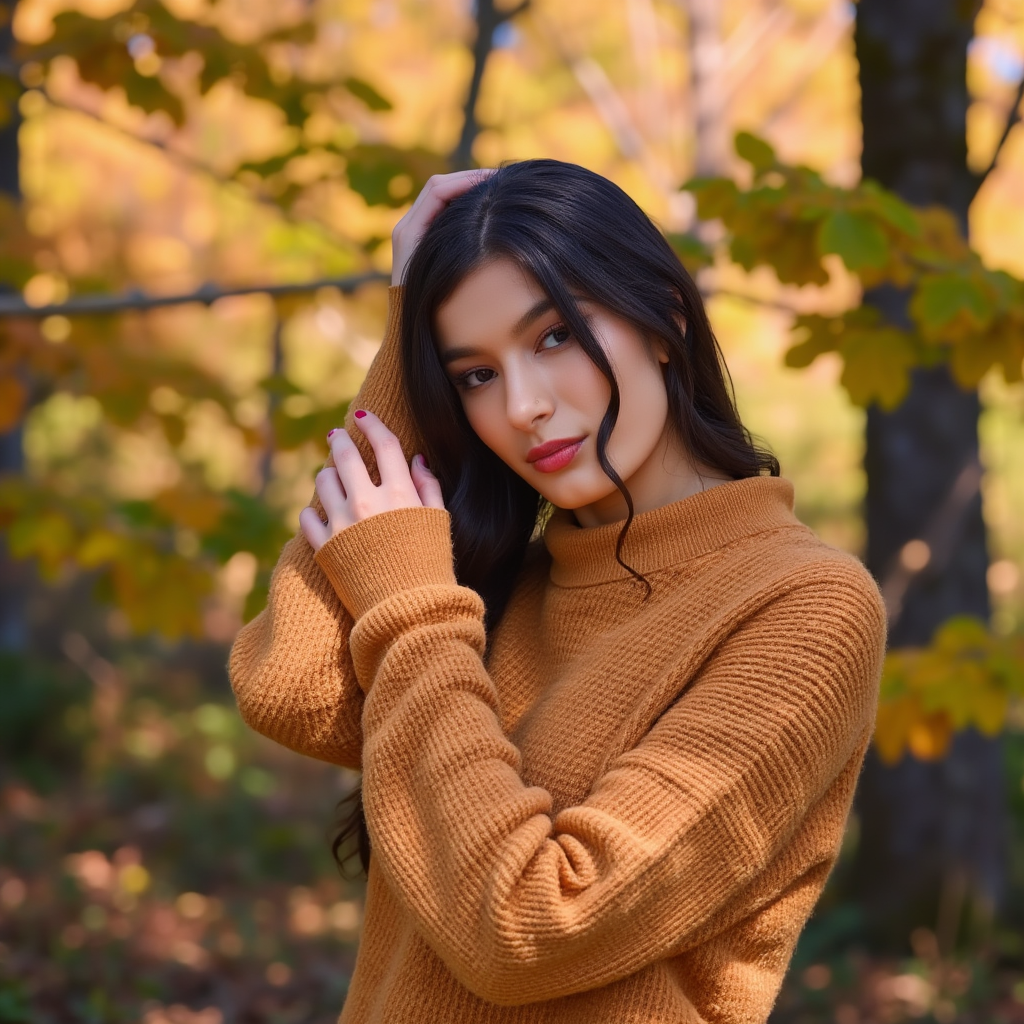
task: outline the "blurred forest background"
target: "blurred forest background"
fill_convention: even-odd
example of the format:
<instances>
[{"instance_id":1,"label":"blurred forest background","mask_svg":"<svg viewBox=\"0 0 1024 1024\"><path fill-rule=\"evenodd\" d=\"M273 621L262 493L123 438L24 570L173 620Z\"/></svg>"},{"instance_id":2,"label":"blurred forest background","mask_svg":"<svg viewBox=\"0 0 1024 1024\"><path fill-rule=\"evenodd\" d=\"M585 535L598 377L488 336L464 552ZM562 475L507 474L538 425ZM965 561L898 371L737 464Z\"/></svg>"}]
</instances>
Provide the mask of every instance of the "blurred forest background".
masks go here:
<instances>
[{"instance_id":1,"label":"blurred forest background","mask_svg":"<svg viewBox=\"0 0 1024 1024\"><path fill-rule=\"evenodd\" d=\"M541 155L578 162L619 182L662 226L704 289L747 425L774 448L797 489L799 515L830 542L863 556L884 589L892 638L876 737L839 865L800 944L773 1022L1024 1022L1024 130L1017 128L1024 89L1024 1L1011 0L548 0L9 0L0 6L0 687L0 1022L142 1022L152 1024L333 1022L342 1004L360 930L361 884L338 875L328 850L335 805L353 780L247 733L236 715L224 667L233 633L263 605L269 572L325 457L325 431L339 424L382 335L392 227L430 173Z\"/></svg>"}]
</instances>

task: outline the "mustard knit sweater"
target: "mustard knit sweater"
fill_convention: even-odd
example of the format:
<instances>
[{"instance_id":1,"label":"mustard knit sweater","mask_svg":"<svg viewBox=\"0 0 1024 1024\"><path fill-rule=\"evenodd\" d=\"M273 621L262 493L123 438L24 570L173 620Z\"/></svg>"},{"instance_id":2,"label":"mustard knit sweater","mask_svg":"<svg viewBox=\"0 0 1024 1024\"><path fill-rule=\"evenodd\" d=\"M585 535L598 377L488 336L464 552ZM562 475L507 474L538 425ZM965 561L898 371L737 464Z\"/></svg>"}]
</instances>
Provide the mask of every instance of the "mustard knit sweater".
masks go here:
<instances>
[{"instance_id":1,"label":"mustard knit sweater","mask_svg":"<svg viewBox=\"0 0 1024 1024\"><path fill-rule=\"evenodd\" d=\"M799 934L834 862L873 723L884 644L884 613L876 586L857 560L822 543L792 515L792 485L781 478L734 481L635 517L622 554L654 587L649 600L613 558L619 524L582 529L568 513L556 512L529 558L486 657L481 598L455 583L447 512L411 508L377 515L342 532L315 555L301 534L286 545L273 577L267 609L239 632L229 671L242 716L253 728L296 751L363 771L363 797L373 848L360 946L342 1024L752 1024L766 1020ZM354 406L372 409L416 452L416 435L401 404L394 289L388 334Z\"/></svg>"}]
</instances>

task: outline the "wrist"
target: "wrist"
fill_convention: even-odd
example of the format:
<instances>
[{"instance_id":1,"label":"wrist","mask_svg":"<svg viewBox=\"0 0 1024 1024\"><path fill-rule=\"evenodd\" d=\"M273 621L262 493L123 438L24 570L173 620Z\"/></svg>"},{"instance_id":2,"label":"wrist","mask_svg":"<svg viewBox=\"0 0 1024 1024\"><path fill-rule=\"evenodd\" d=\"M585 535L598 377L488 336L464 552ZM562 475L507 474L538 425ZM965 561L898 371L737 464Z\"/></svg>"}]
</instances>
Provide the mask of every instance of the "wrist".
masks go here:
<instances>
[{"instance_id":1,"label":"wrist","mask_svg":"<svg viewBox=\"0 0 1024 1024\"><path fill-rule=\"evenodd\" d=\"M425 586L458 586L453 569L449 515L446 510L426 507L392 509L358 522L332 537L315 552L314 559L328 578L346 609L357 620L382 601L399 592Z\"/></svg>"}]
</instances>

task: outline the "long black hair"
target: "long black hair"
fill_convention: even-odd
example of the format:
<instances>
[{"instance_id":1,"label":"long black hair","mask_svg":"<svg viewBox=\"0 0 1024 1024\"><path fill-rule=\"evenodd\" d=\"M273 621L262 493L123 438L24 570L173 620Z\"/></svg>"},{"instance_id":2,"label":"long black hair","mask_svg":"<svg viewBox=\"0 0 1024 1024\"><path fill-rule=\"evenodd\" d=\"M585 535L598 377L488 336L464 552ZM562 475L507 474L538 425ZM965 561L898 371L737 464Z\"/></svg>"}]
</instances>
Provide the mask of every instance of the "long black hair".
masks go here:
<instances>
[{"instance_id":1,"label":"long black hair","mask_svg":"<svg viewBox=\"0 0 1024 1024\"><path fill-rule=\"evenodd\" d=\"M425 233L406 267L401 315L403 381L409 409L421 435L429 466L438 478L451 517L455 571L460 583L476 590L484 598L488 631L499 622L544 504L539 494L481 442L469 425L456 390L439 362L436 337L436 312L468 274L490 260L509 259L541 285L567 329L608 381L612 395L596 438L596 455L605 473L622 494L629 512L619 535L616 558L649 591L647 581L621 559L622 544L634 516L631 494L608 460L606 448L620 409L619 387L607 357L577 305L586 298L631 324L649 341L660 341L669 355L663 367L671 420L692 460L734 479L781 472L776 457L756 444L738 417L729 375L697 287L658 228L626 193L606 178L579 166L547 158L506 164L448 204ZM365 870L369 849L359 789L350 796L351 811L334 845L335 854L354 838Z\"/></svg>"}]
</instances>

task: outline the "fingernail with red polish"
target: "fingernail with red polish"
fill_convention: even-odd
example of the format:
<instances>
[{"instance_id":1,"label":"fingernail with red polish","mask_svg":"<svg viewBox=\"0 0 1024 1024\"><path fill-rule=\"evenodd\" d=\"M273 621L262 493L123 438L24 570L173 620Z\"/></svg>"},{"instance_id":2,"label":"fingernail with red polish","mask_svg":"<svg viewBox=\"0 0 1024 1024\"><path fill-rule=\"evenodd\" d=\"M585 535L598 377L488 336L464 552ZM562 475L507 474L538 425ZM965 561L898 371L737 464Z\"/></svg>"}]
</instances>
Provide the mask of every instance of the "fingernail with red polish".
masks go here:
<instances>
[{"instance_id":1,"label":"fingernail with red polish","mask_svg":"<svg viewBox=\"0 0 1024 1024\"><path fill-rule=\"evenodd\" d=\"M327 438L330 439L333 434L333 433L337 432L337 428L333 428L327 433Z\"/></svg>"},{"instance_id":2,"label":"fingernail with red polish","mask_svg":"<svg viewBox=\"0 0 1024 1024\"><path fill-rule=\"evenodd\" d=\"M423 468L429 470L429 466L427 461L425 455L419 453L418 457Z\"/></svg>"},{"instance_id":3,"label":"fingernail with red polish","mask_svg":"<svg viewBox=\"0 0 1024 1024\"><path fill-rule=\"evenodd\" d=\"M366 410L356 410L354 414L356 418L360 419L366 416Z\"/></svg>"}]
</instances>

